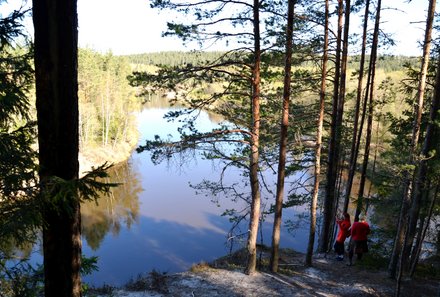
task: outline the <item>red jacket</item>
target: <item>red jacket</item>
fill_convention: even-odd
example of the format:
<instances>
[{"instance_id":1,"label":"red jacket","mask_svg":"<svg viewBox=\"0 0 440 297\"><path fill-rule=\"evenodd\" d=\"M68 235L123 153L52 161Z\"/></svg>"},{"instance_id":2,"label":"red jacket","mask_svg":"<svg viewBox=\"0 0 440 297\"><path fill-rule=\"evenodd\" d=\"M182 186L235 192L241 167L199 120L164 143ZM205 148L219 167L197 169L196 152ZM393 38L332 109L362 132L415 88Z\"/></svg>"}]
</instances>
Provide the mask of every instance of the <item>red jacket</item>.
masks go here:
<instances>
[{"instance_id":1,"label":"red jacket","mask_svg":"<svg viewBox=\"0 0 440 297\"><path fill-rule=\"evenodd\" d=\"M362 241L367 240L367 236L370 232L370 228L367 222L354 222L352 228L351 227L351 232L352 240L358 241Z\"/></svg>"},{"instance_id":2,"label":"red jacket","mask_svg":"<svg viewBox=\"0 0 440 297\"><path fill-rule=\"evenodd\" d=\"M350 232L349 229L351 225L350 221L349 219L345 219L343 220L336 220L337 223L339 227L339 231L337 236L337 240L335 241L342 243L344 242L346 238L350 236Z\"/></svg>"}]
</instances>

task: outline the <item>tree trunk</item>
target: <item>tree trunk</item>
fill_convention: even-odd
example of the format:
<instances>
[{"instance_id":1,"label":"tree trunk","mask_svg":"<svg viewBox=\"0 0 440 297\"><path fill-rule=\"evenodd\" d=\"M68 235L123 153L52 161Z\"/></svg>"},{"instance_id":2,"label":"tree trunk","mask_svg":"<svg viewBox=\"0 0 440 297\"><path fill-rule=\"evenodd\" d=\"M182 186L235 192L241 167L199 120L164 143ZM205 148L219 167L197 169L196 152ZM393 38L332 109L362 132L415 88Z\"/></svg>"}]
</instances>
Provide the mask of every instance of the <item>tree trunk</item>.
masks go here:
<instances>
[{"instance_id":1,"label":"tree trunk","mask_svg":"<svg viewBox=\"0 0 440 297\"><path fill-rule=\"evenodd\" d=\"M427 181L429 151L433 149L432 139L434 139L438 129L436 126L437 117L440 107L440 57L437 66L437 70L434 94L431 104L429 123L426 130L426 133L422 150L420 165L414 193L415 195L410 215L410 227L413 223L413 221L417 219L420 211L420 203L422 194L427 191L426 187ZM416 245L412 253L411 260L411 267L410 274L412 275L415 269L415 265L420 251L415 252L420 249L419 245ZM408 236L411 240L411 232L409 228ZM428 219L428 225L429 223L429 217Z\"/></svg>"},{"instance_id":2,"label":"tree trunk","mask_svg":"<svg viewBox=\"0 0 440 297\"><path fill-rule=\"evenodd\" d=\"M260 205L261 201L258 176L259 156L259 144L260 122L260 68L261 58L260 39L259 16L259 0L254 0L253 7L253 14L254 18L253 22L254 28L254 61L252 79L252 129L251 144L250 167L250 175L251 193L252 197L248 239L247 243L248 257L248 261L245 273L251 275L256 271L256 262L257 254L256 245L260 215Z\"/></svg>"},{"instance_id":3,"label":"tree trunk","mask_svg":"<svg viewBox=\"0 0 440 297\"><path fill-rule=\"evenodd\" d=\"M378 42L380 20L381 4L381 0L379 0L377 4L377 10L376 14L374 31L373 36L373 42L371 51L370 60L369 73L371 73L371 83L369 89L369 105L367 123L366 139L364 155L359 188L357 206L355 216L355 221L358 221L359 215L361 213L363 205L363 199L368 165L369 161L370 146L371 140L373 119L374 103L374 88L376 65Z\"/></svg>"},{"instance_id":4,"label":"tree trunk","mask_svg":"<svg viewBox=\"0 0 440 297\"><path fill-rule=\"evenodd\" d=\"M105 146L105 134L106 124L105 107L103 91L102 92L100 95L101 101L101 117L102 117L101 122L101 126L102 132L101 130L101 135L102 141L101 139L102 146Z\"/></svg>"},{"instance_id":5,"label":"tree trunk","mask_svg":"<svg viewBox=\"0 0 440 297\"><path fill-rule=\"evenodd\" d=\"M272 272L277 272L278 268L280 234L284 191L285 171L287 148L289 117L289 109L291 81L291 75L293 44L293 24L295 0L289 0L288 5L288 14L286 36L286 51L284 77L283 102L282 118L280 130L279 159L278 167L277 186L275 209L272 239L272 250L270 262L270 268Z\"/></svg>"},{"instance_id":6,"label":"tree trunk","mask_svg":"<svg viewBox=\"0 0 440 297\"><path fill-rule=\"evenodd\" d=\"M434 95L431 101L431 105L428 125L426 131L422 149L418 168L414 190L412 203L409 215L409 220L408 233L406 237L406 240L404 257L408 257L413 245L413 238L415 237L417 224L419 216L423 193L426 192L426 185L428 177L428 166L431 160L429 155L431 150L436 149L433 146L433 142L437 128L436 125L437 117L440 106L440 58L437 64L436 82L435 85Z\"/></svg>"},{"instance_id":7,"label":"tree trunk","mask_svg":"<svg viewBox=\"0 0 440 297\"><path fill-rule=\"evenodd\" d=\"M332 218L333 218L338 207L342 183L342 171L345 157L343 154L341 159L341 151L343 151L341 144L343 125L343 118L345 99L348 56L348 42L349 36L350 14L351 5L350 4L350 0L345 0L345 13L344 30L342 44L342 53L341 66L338 104L337 109L336 136L334 158L334 163L338 177L335 183L335 194ZM333 235L329 243L333 242L336 235L335 220L331 218L330 223L330 230L334 230ZM328 248L329 251L331 249L331 245Z\"/></svg>"},{"instance_id":8,"label":"tree trunk","mask_svg":"<svg viewBox=\"0 0 440 297\"><path fill-rule=\"evenodd\" d=\"M373 73L371 70L372 64L371 66L372 60L370 56L369 70L368 71L366 86L365 89L365 95L362 108L361 118L359 124L358 134L356 138L355 151L358 153L360 149L363 131L364 129L365 119L367 116L368 109L367 111L368 104L371 99L370 97L372 85L373 83L372 79ZM362 207L362 203L357 203L356 208L355 216L354 220L357 221ZM363 195L363 190L358 189L358 198L361 192ZM354 180L355 169L354 167L353 178ZM357 155L356 160L357 162ZM367 120L368 123L368 117ZM356 164L353 165L356 166Z\"/></svg>"},{"instance_id":9,"label":"tree trunk","mask_svg":"<svg viewBox=\"0 0 440 297\"><path fill-rule=\"evenodd\" d=\"M433 148L433 141L438 133L438 129L436 123L438 114L440 107L440 58L437 64L436 83L435 84L434 95L431 102L431 108L429 112L429 121L427 126L421 154L419 167L414 190L414 196L410 212L410 219L407 238L408 243L407 245L409 254L412 245L412 238L415 237L417 223L420 211L422 196L429 190L428 169L429 162L430 160L429 153ZM420 234L421 240L416 244L411 252L411 258L410 275L414 275L415 266L418 260L419 255L424 236ZM421 233L423 225L421 222L420 227ZM430 216L429 215L427 224L429 225Z\"/></svg>"},{"instance_id":10,"label":"tree trunk","mask_svg":"<svg viewBox=\"0 0 440 297\"><path fill-rule=\"evenodd\" d=\"M56 176L68 181L78 178L78 153L79 139L78 135L77 58L77 5L75 0L58 1L54 0L33 0L33 20L35 32L35 55L36 99L38 130L40 177L44 201L43 212L44 225L43 230L43 249L44 257L45 297L76 297L81 296L80 263L81 248L80 225L80 204L76 194L71 194L63 199L52 199L57 190L47 193L51 177Z\"/></svg>"},{"instance_id":11,"label":"tree trunk","mask_svg":"<svg viewBox=\"0 0 440 297\"><path fill-rule=\"evenodd\" d=\"M322 252L327 252L329 245L331 234L331 227L333 219L336 181L337 173L337 160L334 158L337 157L337 129L339 89L341 56L341 42L343 22L343 0L338 0L338 19L337 44L335 62L335 73L333 95L332 110L331 131L329 147L328 160L326 179L327 181L326 186L323 215L323 226L319 244L319 250Z\"/></svg>"},{"instance_id":12,"label":"tree trunk","mask_svg":"<svg viewBox=\"0 0 440 297\"><path fill-rule=\"evenodd\" d=\"M317 131L315 153L314 182L310 212L311 216L309 238L305 266L311 266L315 239L316 227L316 213L319 190L321 170L321 164L322 134L324 118L325 103L327 70L328 54L328 37L329 15L329 1L325 0L325 12L324 35L324 49L322 61L320 99L317 127Z\"/></svg>"},{"instance_id":13,"label":"tree trunk","mask_svg":"<svg viewBox=\"0 0 440 297\"><path fill-rule=\"evenodd\" d=\"M353 129L352 142L349 167L349 172L344 200L343 212L347 212L350 199L350 195L355 174L356 170L357 160L358 155L357 140L358 129L359 121L360 107L362 99L362 92L365 62L366 49L367 35L368 21L370 0L367 0L366 2L364 18L363 23L363 31L362 46L358 80L356 102L354 118Z\"/></svg>"},{"instance_id":14,"label":"tree trunk","mask_svg":"<svg viewBox=\"0 0 440 297\"><path fill-rule=\"evenodd\" d=\"M420 229L421 227L421 232L420 239L415 247L413 251L413 255L411 258L410 276L412 277L414 275L418 262L419 257L422 247L423 242L427 232L428 227L429 227L434 208L438 194L439 188L439 186L437 186L434 194L432 200L431 204L429 208L427 217L426 218L426 223L425 225L421 224ZM439 252L439 249L437 246L437 256Z\"/></svg>"},{"instance_id":15,"label":"tree trunk","mask_svg":"<svg viewBox=\"0 0 440 297\"><path fill-rule=\"evenodd\" d=\"M415 165L415 157L417 145L419 141L420 126L423 107L424 95L425 91L427 70L429 62L429 58L431 43L432 28L435 9L435 0L430 0L429 5L426 26L422 60L420 77L418 85L417 96L416 102L414 106L414 118L409 161L409 165ZM402 198L402 203L399 217L398 226L391 257L389 265L389 276L395 279L398 266L398 258L404 248L405 234L407 233L408 223L408 213L411 202L412 190L412 185L414 173L412 172L406 172L404 179L404 190Z\"/></svg>"},{"instance_id":16,"label":"tree trunk","mask_svg":"<svg viewBox=\"0 0 440 297\"><path fill-rule=\"evenodd\" d=\"M340 156L339 156L341 144L342 127L344 107L345 102L346 84L347 69L348 57L348 49L350 18L350 8L351 10L350 0L346 0L345 5L345 12L344 31L342 43L343 47L342 52L341 66L340 79L338 104L337 117L337 127L336 156L335 155L336 164L339 164Z\"/></svg>"}]
</instances>

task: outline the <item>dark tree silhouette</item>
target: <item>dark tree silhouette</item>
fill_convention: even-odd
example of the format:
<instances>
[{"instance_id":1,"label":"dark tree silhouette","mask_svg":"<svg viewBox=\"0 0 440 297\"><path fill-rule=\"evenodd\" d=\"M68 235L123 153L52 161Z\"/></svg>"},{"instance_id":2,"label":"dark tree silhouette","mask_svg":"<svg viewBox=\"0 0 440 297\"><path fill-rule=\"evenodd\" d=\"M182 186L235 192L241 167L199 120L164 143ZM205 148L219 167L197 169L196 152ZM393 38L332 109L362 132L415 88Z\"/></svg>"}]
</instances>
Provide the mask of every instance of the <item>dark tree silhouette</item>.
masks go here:
<instances>
[{"instance_id":1,"label":"dark tree silhouette","mask_svg":"<svg viewBox=\"0 0 440 297\"><path fill-rule=\"evenodd\" d=\"M43 201L43 243L44 257L45 297L81 297L80 261L81 249L80 224L80 204L76 188L67 191L57 184L57 179L68 181L76 180L78 176L78 147L79 143L78 130L77 63L77 44L78 34L77 5L76 0L59 1L55 0L33 0L33 18L35 33L35 49L36 101L38 124L39 161L40 167L39 173L42 190L40 197Z\"/></svg>"}]
</instances>

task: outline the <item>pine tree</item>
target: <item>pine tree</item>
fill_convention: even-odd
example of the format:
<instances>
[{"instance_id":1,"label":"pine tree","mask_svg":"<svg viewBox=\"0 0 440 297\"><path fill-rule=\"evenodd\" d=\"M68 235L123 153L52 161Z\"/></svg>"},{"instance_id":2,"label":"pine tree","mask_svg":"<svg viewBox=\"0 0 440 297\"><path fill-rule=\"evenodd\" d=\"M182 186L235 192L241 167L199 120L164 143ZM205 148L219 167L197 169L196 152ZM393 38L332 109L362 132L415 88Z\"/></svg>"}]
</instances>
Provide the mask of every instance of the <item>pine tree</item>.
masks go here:
<instances>
[{"instance_id":1,"label":"pine tree","mask_svg":"<svg viewBox=\"0 0 440 297\"><path fill-rule=\"evenodd\" d=\"M343 0L338 0L338 26L336 43L335 62L335 68L333 86L332 108L331 117L331 127L329 145L328 151L325 194L323 214L323 226L320 238L319 249L322 252L327 252L330 246L330 240L332 233L332 228L334 219L335 205L335 201L337 198L337 179L338 171L340 139L342 126L341 118L342 120L342 114L339 114L344 105L340 101L341 97L340 93L341 83L341 66L343 23L344 7Z\"/></svg>"},{"instance_id":2,"label":"pine tree","mask_svg":"<svg viewBox=\"0 0 440 297\"><path fill-rule=\"evenodd\" d=\"M329 1L325 0L324 27L324 45L322 61L320 95L318 117L317 124L314 171L314 180L310 212L310 228L308 245L305 262L306 266L311 266L315 240L316 228L317 207L320 183L321 179L321 161L322 141L323 127L324 123L325 101L326 92L327 70L328 59L329 43Z\"/></svg>"},{"instance_id":3,"label":"pine tree","mask_svg":"<svg viewBox=\"0 0 440 297\"><path fill-rule=\"evenodd\" d=\"M289 108L291 89L291 72L292 64L293 42L294 9L295 2L294 0L289 0L288 7L286 37L286 47L284 72L283 95L283 102L280 132L279 157L278 169L277 186L275 206L275 214L273 228L272 238L271 269L272 272L277 272L278 268L280 234L284 189L286 170L286 160L288 140L287 133L288 133L289 117Z\"/></svg>"},{"instance_id":4,"label":"pine tree","mask_svg":"<svg viewBox=\"0 0 440 297\"><path fill-rule=\"evenodd\" d=\"M100 191L107 193L114 184L107 184L96 180L108 176L104 171L110 167L105 164L88 173L79 180L78 150L79 150L78 115L77 30L77 12L76 1L33 0L34 43L35 47L34 55L36 86L36 99L38 130L39 164L38 201L42 219L45 290L45 297L73 297L81 296L81 242L80 201L97 199Z\"/></svg>"},{"instance_id":5,"label":"pine tree","mask_svg":"<svg viewBox=\"0 0 440 297\"><path fill-rule=\"evenodd\" d=\"M369 70L368 77L368 81L366 89L367 94L364 101L368 100L367 125L365 144L361 174L355 217L355 221L358 221L361 212L363 208L364 194L365 184L367 176L367 170L369 162L370 152L370 147L372 134L373 116L375 101L375 81L376 67L380 20L381 4L381 0L379 0L377 4L374 29L373 36L373 41L371 50Z\"/></svg>"},{"instance_id":6,"label":"pine tree","mask_svg":"<svg viewBox=\"0 0 440 297\"><path fill-rule=\"evenodd\" d=\"M248 259L246 270L247 274L253 274L256 269L257 250L256 243L260 218L260 186L259 175L260 133L261 59L262 51L261 46L260 13L272 7L256 0L250 3L244 2L232 2L215 1L188 3L154 1L152 6L157 8L178 10L195 19L191 24L168 23L168 30L164 35L176 35L186 42L196 41L202 46L234 38L239 45L215 60L198 65L187 64L182 67L164 68L156 75L149 75L145 73L135 73L131 80L133 85L151 84L177 91L179 99L189 106L188 110L169 114L173 118L185 114L198 113L201 108L207 107L227 117L235 117L236 129L224 126L209 133L199 133L194 127L194 117L186 121L190 133L186 134L181 128L182 140L174 145L160 141L149 142L138 150L160 148L157 152L163 156L163 148L168 147L166 154L170 155L170 151L181 152L187 149L200 149L204 146L212 146L207 155L211 158L222 158L236 165L245 167L250 188L249 207L249 230L247 243ZM228 82L221 91L207 96L193 96L203 83L224 82ZM245 148L239 148L243 156L229 156L217 148L216 142L226 142L246 144ZM231 31L217 31L218 24L233 24Z\"/></svg>"},{"instance_id":7,"label":"pine tree","mask_svg":"<svg viewBox=\"0 0 440 297\"><path fill-rule=\"evenodd\" d=\"M421 127L420 127L426 83L426 79L430 55L431 39L435 9L436 0L430 0L426 24L425 35L423 47L423 53L419 81L417 91L417 98L415 99L414 106L412 133L409 159L408 157L409 168L414 167ZM399 256L401 261L405 262L403 257L405 236L408 229L408 213L410 206L413 187L413 183L414 171L408 170L405 175L404 188L402 195L402 201L397 232L394 243L393 250L388 268L389 270L390 277L395 277L399 267Z\"/></svg>"},{"instance_id":8,"label":"pine tree","mask_svg":"<svg viewBox=\"0 0 440 297\"><path fill-rule=\"evenodd\" d=\"M67 181L78 179L79 166L78 161L79 139L78 129L77 64L77 52L78 28L76 0L67 1L33 0L33 18L35 33L36 102L38 122L39 162L40 166L39 174L42 187L41 198L44 202L42 213L44 221L43 234L44 267L45 281L45 296L81 297L81 288L80 267L81 263L80 208L78 193L74 190L63 192L57 184L56 179L60 178Z\"/></svg>"},{"instance_id":9,"label":"pine tree","mask_svg":"<svg viewBox=\"0 0 440 297\"><path fill-rule=\"evenodd\" d=\"M35 141L36 127L31 117L29 97L33 81L32 58L32 52L25 36L22 31L23 27L21 21L27 15L29 11L17 10L0 20L0 121L0 214L0 245L5 244L12 238L19 244L32 240L32 231L38 227L40 222L38 209L35 205L35 189L38 182L37 176L36 153L32 146Z\"/></svg>"},{"instance_id":10,"label":"pine tree","mask_svg":"<svg viewBox=\"0 0 440 297\"><path fill-rule=\"evenodd\" d=\"M363 83L366 51L368 22L369 12L370 0L366 0L363 22L362 45L358 76L358 82L356 96L355 113L354 115L353 130L351 148L349 166L349 173L345 191L344 204L343 208L343 212L347 212L350 199L350 195L357 166L357 159L359 151L360 136L362 131L362 127L359 128L359 114L360 114L363 90ZM359 136L357 135L359 130Z\"/></svg>"}]
</instances>

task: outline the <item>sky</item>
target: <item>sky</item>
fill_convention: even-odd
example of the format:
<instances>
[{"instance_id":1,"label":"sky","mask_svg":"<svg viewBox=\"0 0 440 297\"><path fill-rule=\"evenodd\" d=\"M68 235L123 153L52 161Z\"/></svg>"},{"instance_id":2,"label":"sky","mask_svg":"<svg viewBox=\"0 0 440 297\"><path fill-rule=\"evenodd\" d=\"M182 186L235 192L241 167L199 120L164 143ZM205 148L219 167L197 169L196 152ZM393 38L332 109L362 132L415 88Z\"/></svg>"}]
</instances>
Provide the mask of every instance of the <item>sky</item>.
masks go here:
<instances>
[{"instance_id":1,"label":"sky","mask_svg":"<svg viewBox=\"0 0 440 297\"><path fill-rule=\"evenodd\" d=\"M190 50L182 45L181 41L173 37L161 37L162 32L166 30L166 21L177 17L177 15L155 9L149 8L149 0L78 0L79 36L79 43L81 47L88 47L103 52L111 51L115 54L130 54L171 50ZM422 50L416 45L423 38L428 0L414 0L409 3L405 0L383 0L382 27L386 32L393 34L397 45L388 51L389 54L420 55ZM361 22L353 22L353 30L360 28ZM398 9L388 9L391 4Z\"/></svg>"},{"instance_id":2,"label":"sky","mask_svg":"<svg viewBox=\"0 0 440 297\"><path fill-rule=\"evenodd\" d=\"M166 22L178 18L178 14L150 8L149 0L78 0L79 42L79 47L87 47L103 53L110 51L117 55L176 50L187 50L194 49L183 46L181 41L174 37L161 37L162 32L166 30ZM381 26L385 32L392 34L397 45L385 53L400 55L421 55L422 49L416 45L423 39L428 0L412 0L409 4L407 0L383 0L382 22ZM353 18L350 30L360 30L361 21ZM9 0L9 3L21 3L21 0ZM389 5L393 5L394 9L389 9ZM225 48L211 48L221 50Z\"/></svg>"},{"instance_id":3,"label":"sky","mask_svg":"<svg viewBox=\"0 0 440 297\"><path fill-rule=\"evenodd\" d=\"M103 52L111 50L115 54L130 54L171 50L185 50L178 39L169 37L165 38L161 37L162 32L166 30L166 21L169 17L169 13L165 13L149 8L149 0L78 0L79 44L82 47L88 47Z\"/></svg>"}]
</instances>

